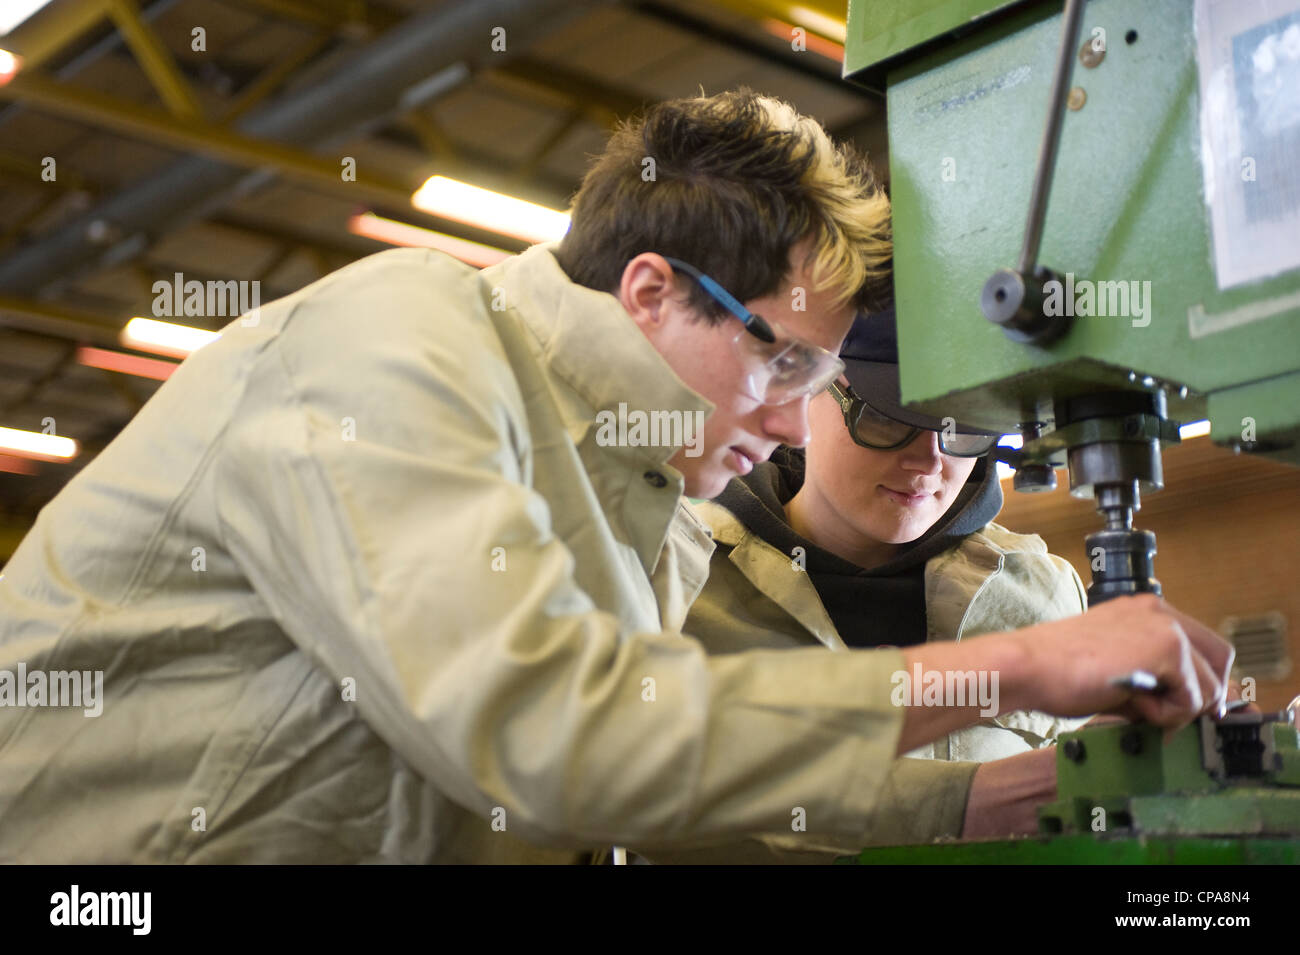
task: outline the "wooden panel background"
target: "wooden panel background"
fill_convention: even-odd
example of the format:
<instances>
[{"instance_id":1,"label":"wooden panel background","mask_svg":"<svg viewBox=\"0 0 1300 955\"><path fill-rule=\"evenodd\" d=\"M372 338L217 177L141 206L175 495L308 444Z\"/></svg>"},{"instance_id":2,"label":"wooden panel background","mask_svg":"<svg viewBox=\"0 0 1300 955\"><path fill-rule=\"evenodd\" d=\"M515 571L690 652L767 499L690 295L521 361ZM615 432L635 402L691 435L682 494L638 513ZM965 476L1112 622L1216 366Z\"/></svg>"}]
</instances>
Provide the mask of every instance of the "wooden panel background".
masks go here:
<instances>
[{"instance_id":1,"label":"wooden panel background","mask_svg":"<svg viewBox=\"0 0 1300 955\"><path fill-rule=\"evenodd\" d=\"M1286 621L1292 669L1282 680L1257 681L1261 709L1280 708L1300 692L1300 469L1247 455L1234 455L1201 436L1164 451L1165 489L1144 498L1134 526L1156 533L1155 575L1171 603L1217 630L1226 617L1280 612ZM1066 470L1057 471L1059 487L1052 493L1024 494L1013 492L1009 480L1002 482L1007 503L997 521L1012 530L1042 535L1051 551L1070 560L1087 585L1091 578L1083 538L1103 526L1092 501L1070 498Z\"/></svg>"}]
</instances>

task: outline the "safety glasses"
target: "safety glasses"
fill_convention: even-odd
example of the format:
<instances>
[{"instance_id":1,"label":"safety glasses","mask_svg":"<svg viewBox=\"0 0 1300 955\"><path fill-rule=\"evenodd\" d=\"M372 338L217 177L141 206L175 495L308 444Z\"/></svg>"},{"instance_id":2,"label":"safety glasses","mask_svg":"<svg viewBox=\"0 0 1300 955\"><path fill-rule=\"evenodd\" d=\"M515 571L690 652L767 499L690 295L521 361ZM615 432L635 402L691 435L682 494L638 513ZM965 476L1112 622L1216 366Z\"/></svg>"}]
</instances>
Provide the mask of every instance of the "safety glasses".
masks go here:
<instances>
[{"instance_id":1,"label":"safety glasses","mask_svg":"<svg viewBox=\"0 0 1300 955\"><path fill-rule=\"evenodd\" d=\"M789 334L778 324L751 312L717 282L686 262L665 256L665 260L675 269L691 277L743 325L731 342L746 372L741 390L749 397L764 404L780 405L819 393L844 372L844 363L833 353Z\"/></svg>"},{"instance_id":2,"label":"safety glasses","mask_svg":"<svg viewBox=\"0 0 1300 955\"><path fill-rule=\"evenodd\" d=\"M985 454L996 445L1002 435L959 433L938 429L925 429L901 422L882 413L854 393L851 388L832 381L827 388L840 405L846 426L854 442L861 446L877 450L897 450L906 446L923 430L937 430L939 447L943 453L957 457L978 457Z\"/></svg>"}]
</instances>

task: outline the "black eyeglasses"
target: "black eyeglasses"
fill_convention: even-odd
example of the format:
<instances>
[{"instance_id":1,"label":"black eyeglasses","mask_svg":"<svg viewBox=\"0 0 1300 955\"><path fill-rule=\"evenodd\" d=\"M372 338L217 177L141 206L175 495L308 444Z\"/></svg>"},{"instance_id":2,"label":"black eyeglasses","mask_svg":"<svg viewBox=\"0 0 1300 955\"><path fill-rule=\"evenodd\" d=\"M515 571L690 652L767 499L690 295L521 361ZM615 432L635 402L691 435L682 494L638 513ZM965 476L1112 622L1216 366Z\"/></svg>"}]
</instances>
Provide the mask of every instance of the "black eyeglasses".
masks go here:
<instances>
[{"instance_id":1,"label":"black eyeglasses","mask_svg":"<svg viewBox=\"0 0 1300 955\"><path fill-rule=\"evenodd\" d=\"M851 387L832 382L827 389L839 403L847 429L856 444L875 450L898 450L906 446L922 431L937 430L939 448L943 453L957 457L979 457L991 450L1002 436L998 434L957 433L947 429L927 429L910 425L885 415L853 392Z\"/></svg>"},{"instance_id":2,"label":"black eyeglasses","mask_svg":"<svg viewBox=\"0 0 1300 955\"><path fill-rule=\"evenodd\" d=\"M713 279L686 262L665 256L671 267L690 276L711 296L744 325L731 342L747 371L742 391L753 399L769 405L780 405L818 393L844 371L843 362L834 353L790 334L777 322L768 320L752 312Z\"/></svg>"}]
</instances>

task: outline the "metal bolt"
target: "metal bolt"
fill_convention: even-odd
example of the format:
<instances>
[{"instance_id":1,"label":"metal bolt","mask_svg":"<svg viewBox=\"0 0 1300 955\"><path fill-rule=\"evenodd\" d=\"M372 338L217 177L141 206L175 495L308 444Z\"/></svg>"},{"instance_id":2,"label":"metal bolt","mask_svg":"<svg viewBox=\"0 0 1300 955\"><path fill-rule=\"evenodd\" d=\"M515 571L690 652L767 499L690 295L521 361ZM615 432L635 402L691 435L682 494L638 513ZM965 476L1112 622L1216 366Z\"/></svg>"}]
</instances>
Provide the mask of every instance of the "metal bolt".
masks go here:
<instances>
[{"instance_id":1,"label":"metal bolt","mask_svg":"<svg viewBox=\"0 0 1300 955\"><path fill-rule=\"evenodd\" d=\"M1095 68L1105 57L1106 52L1104 46L1099 52L1094 46L1094 39L1090 37L1082 46L1079 52L1079 58L1084 67L1089 68Z\"/></svg>"},{"instance_id":2,"label":"metal bolt","mask_svg":"<svg viewBox=\"0 0 1300 955\"><path fill-rule=\"evenodd\" d=\"M1075 111L1082 109L1086 102L1087 98L1085 90L1081 87L1073 87L1068 94L1067 105L1070 110Z\"/></svg>"},{"instance_id":3,"label":"metal bolt","mask_svg":"<svg viewBox=\"0 0 1300 955\"><path fill-rule=\"evenodd\" d=\"M105 244L113 238L116 232L113 226L107 221L103 219L95 219L86 226L85 233L88 240L97 244Z\"/></svg>"}]
</instances>

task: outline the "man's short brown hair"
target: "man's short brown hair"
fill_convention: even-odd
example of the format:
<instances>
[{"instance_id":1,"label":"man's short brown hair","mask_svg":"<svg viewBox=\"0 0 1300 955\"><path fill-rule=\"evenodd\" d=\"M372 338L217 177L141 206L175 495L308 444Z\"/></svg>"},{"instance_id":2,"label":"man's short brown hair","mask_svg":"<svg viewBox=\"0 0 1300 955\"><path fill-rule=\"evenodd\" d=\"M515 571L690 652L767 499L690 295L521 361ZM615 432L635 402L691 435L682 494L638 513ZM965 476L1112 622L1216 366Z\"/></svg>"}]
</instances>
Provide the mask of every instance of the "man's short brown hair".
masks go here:
<instances>
[{"instance_id":1,"label":"man's short brown hair","mask_svg":"<svg viewBox=\"0 0 1300 955\"><path fill-rule=\"evenodd\" d=\"M617 129L585 177L573 203L572 224L557 253L560 264L576 283L616 294L627 262L643 251L683 259L713 277L742 302L776 293L791 270L791 250L804 239L811 239L807 259L816 291L829 289L838 305L851 302L863 310L876 308L889 289L892 251L888 202L865 159L848 145L835 145L817 121L800 115L785 102L744 90L661 102ZM693 282L690 305L716 320L725 310Z\"/></svg>"}]
</instances>

